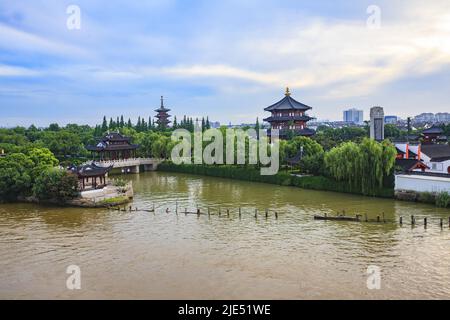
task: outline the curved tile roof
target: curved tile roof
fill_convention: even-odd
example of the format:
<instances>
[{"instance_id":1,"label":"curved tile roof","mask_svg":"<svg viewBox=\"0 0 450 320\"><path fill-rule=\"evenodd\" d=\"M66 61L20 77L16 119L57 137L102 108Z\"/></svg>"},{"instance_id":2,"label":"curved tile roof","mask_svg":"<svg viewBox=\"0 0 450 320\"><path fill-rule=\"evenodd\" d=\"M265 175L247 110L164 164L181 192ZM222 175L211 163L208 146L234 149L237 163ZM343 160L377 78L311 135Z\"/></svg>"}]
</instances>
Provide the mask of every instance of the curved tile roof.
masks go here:
<instances>
[{"instance_id":1,"label":"curved tile roof","mask_svg":"<svg viewBox=\"0 0 450 320\"><path fill-rule=\"evenodd\" d=\"M290 94L289 90L287 90L285 97L281 100L274 104L264 109L266 111L288 110L300 110L305 111L310 110L313 108L309 106L299 102L292 98Z\"/></svg>"}]
</instances>

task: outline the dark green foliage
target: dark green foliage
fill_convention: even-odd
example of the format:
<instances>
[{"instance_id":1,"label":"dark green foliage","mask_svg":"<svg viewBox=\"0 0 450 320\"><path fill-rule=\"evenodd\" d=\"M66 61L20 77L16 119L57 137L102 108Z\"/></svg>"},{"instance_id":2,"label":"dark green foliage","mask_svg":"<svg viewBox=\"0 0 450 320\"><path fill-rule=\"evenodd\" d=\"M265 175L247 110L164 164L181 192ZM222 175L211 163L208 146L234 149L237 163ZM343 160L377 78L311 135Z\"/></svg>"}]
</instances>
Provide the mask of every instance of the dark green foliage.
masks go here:
<instances>
[{"instance_id":1,"label":"dark green foliage","mask_svg":"<svg viewBox=\"0 0 450 320\"><path fill-rule=\"evenodd\" d=\"M0 200L14 200L20 196L27 196L30 194L32 183L32 172L34 165L32 160L24 154L18 153L14 153L0 159Z\"/></svg>"},{"instance_id":2,"label":"dark green foliage","mask_svg":"<svg viewBox=\"0 0 450 320\"><path fill-rule=\"evenodd\" d=\"M434 194L429 192L422 192L424 193L419 193L418 196L417 201L424 203L427 203L432 204L436 203L436 198Z\"/></svg>"},{"instance_id":3,"label":"dark green foliage","mask_svg":"<svg viewBox=\"0 0 450 320\"><path fill-rule=\"evenodd\" d=\"M302 158L300 162L300 167L302 172L314 175L323 175L325 174L324 153L325 152L319 152L311 155L307 155Z\"/></svg>"},{"instance_id":4,"label":"dark green foliage","mask_svg":"<svg viewBox=\"0 0 450 320\"><path fill-rule=\"evenodd\" d=\"M352 142L347 142L327 152L325 156L325 166L327 175L337 181L341 181L345 182L353 188L358 189L365 195L376 195L379 189L386 185L386 181L393 171L395 162L396 150L394 146L387 141L379 143L371 139L366 138L359 144Z\"/></svg>"},{"instance_id":5,"label":"dark green foliage","mask_svg":"<svg viewBox=\"0 0 450 320\"><path fill-rule=\"evenodd\" d=\"M72 199L78 196L78 180L77 176L67 171L54 168L48 168L40 173L35 182L33 188L33 195L40 200L56 200L62 202Z\"/></svg>"},{"instance_id":6,"label":"dark green foliage","mask_svg":"<svg viewBox=\"0 0 450 320\"><path fill-rule=\"evenodd\" d=\"M326 150L329 150L341 144L341 143L350 141L358 143L362 141L365 138L369 136L368 130L363 128L357 127L345 127L336 129L325 127L319 127L316 135L312 138L316 141Z\"/></svg>"},{"instance_id":7,"label":"dark green foliage","mask_svg":"<svg viewBox=\"0 0 450 320\"><path fill-rule=\"evenodd\" d=\"M450 206L450 196L448 192L441 192L436 195L436 206L443 208L446 208Z\"/></svg>"}]
</instances>

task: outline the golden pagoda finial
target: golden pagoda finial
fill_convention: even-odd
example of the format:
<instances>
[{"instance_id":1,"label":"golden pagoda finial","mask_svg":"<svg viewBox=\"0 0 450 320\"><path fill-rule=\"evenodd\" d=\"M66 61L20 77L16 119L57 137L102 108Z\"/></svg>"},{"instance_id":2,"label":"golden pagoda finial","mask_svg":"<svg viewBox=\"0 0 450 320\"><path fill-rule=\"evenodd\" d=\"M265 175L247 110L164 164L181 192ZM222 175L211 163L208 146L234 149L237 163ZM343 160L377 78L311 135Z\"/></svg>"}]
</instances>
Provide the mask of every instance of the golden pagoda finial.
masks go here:
<instances>
[{"instance_id":1,"label":"golden pagoda finial","mask_svg":"<svg viewBox=\"0 0 450 320\"><path fill-rule=\"evenodd\" d=\"M289 87L286 87L286 91L285 94L286 96L290 96L291 95Z\"/></svg>"}]
</instances>

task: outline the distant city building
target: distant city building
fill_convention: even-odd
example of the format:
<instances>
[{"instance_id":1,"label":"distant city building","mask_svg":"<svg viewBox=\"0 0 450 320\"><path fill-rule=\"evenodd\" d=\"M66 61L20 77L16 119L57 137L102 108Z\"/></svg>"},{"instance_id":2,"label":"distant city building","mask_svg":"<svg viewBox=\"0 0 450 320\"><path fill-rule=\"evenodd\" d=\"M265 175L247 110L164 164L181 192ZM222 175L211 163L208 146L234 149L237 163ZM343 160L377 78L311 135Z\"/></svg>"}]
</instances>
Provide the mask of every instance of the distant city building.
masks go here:
<instances>
[{"instance_id":1,"label":"distant city building","mask_svg":"<svg viewBox=\"0 0 450 320\"><path fill-rule=\"evenodd\" d=\"M212 128L219 128L221 127L221 123L219 122L210 122L211 129Z\"/></svg>"},{"instance_id":2,"label":"distant city building","mask_svg":"<svg viewBox=\"0 0 450 320\"><path fill-rule=\"evenodd\" d=\"M435 116L435 121L441 123L449 123L450 121L450 113L436 113Z\"/></svg>"},{"instance_id":3,"label":"distant city building","mask_svg":"<svg viewBox=\"0 0 450 320\"><path fill-rule=\"evenodd\" d=\"M313 119L307 115L306 112L312 109L311 107L299 102L292 98L288 87L287 88L283 99L272 105L264 109L266 111L271 112L271 116L263 121L270 123L272 129L279 129L280 139L285 139L289 137L289 132L295 135L306 136L312 136L316 133L314 130L307 128L307 122ZM271 130L269 130L268 135L271 136Z\"/></svg>"},{"instance_id":4,"label":"distant city building","mask_svg":"<svg viewBox=\"0 0 450 320\"><path fill-rule=\"evenodd\" d=\"M397 116L385 116L384 120L385 122L385 124L397 124L398 120L399 120Z\"/></svg>"},{"instance_id":5,"label":"distant city building","mask_svg":"<svg viewBox=\"0 0 450 320\"><path fill-rule=\"evenodd\" d=\"M450 113L435 113L437 114L429 113L423 113L414 117L414 122L417 123L433 123L431 124L438 123L450 123Z\"/></svg>"},{"instance_id":6,"label":"distant city building","mask_svg":"<svg viewBox=\"0 0 450 320\"><path fill-rule=\"evenodd\" d=\"M379 107L375 107L371 108L370 113L370 137L376 141L380 141L384 140L384 112L383 108L378 106Z\"/></svg>"},{"instance_id":7,"label":"distant city building","mask_svg":"<svg viewBox=\"0 0 450 320\"><path fill-rule=\"evenodd\" d=\"M343 113L343 121L346 122L352 122L356 124L363 124L364 120L363 114L363 110L360 110L353 108L352 109L346 110Z\"/></svg>"},{"instance_id":8,"label":"distant city building","mask_svg":"<svg viewBox=\"0 0 450 320\"><path fill-rule=\"evenodd\" d=\"M359 125L353 122L337 121L312 121L308 123L308 127L312 129L316 129L321 126L323 126L336 129L336 128L351 127L361 127L365 125L363 124Z\"/></svg>"},{"instance_id":9,"label":"distant city building","mask_svg":"<svg viewBox=\"0 0 450 320\"><path fill-rule=\"evenodd\" d=\"M159 109L155 110L155 112L157 112L156 118L159 119L155 122L157 123L159 128L163 129L167 128L171 121L169 120L170 116L168 113L168 112L172 110L165 108L164 103L164 98L165 97L161 96L161 105Z\"/></svg>"}]
</instances>

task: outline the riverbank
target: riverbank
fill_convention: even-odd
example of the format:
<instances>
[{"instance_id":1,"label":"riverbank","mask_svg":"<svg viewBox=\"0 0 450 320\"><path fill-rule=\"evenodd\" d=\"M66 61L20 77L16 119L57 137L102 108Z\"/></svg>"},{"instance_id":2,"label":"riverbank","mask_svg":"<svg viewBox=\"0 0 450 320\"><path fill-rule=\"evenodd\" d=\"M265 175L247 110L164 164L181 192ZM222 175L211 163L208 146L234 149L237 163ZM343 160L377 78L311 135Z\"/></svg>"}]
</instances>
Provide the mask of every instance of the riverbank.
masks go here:
<instances>
[{"instance_id":1,"label":"riverbank","mask_svg":"<svg viewBox=\"0 0 450 320\"><path fill-rule=\"evenodd\" d=\"M272 184L297 187L307 189L322 191L328 191L363 195L361 190L354 188L343 182L336 181L332 179L322 176L294 176L286 172L279 172L278 174L270 176L263 176L257 168L244 166L240 167L224 165L219 166L205 165L176 165L170 162L163 162L158 167L158 171L182 173L194 174L208 176L225 178ZM376 197L387 198L394 198L394 190L389 188L378 189L375 195Z\"/></svg>"},{"instance_id":2,"label":"riverbank","mask_svg":"<svg viewBox=\"0 0 450 320\"><path fill-rule=\"evenodd\" d=\"M128 203L134 199L134 193L132 183L131 181L123 187L119 187L108 185L101 189L80 192L79 196L75 198L62 201L55 199L39 199L33 196L27 197L19 197L16 202L39 204L63 207L99 208L117 207Z\"/></svg>"}]
</instances>

